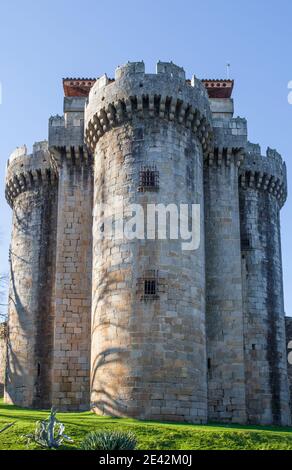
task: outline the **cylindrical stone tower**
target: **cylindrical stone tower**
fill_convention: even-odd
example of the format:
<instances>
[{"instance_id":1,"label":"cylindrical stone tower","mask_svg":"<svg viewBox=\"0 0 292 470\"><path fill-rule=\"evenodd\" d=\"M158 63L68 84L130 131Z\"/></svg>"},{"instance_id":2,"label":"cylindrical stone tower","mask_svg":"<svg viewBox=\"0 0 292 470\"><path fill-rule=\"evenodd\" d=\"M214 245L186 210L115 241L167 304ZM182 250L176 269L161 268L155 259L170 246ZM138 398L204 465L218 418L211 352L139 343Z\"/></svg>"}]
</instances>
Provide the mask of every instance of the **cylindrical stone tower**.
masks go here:
<instances>
[{"instance_id":1,"label":"cylindrical stone tower","mask_svg":"<svg viewBox=\"0 0 292 470\"><path fill-rule=\"evenodd\" d=\"M282 271L280 225L280 210L285 201L287 192L286 173L286 168L279 154L269 148L266 157L261 156L260 146L249 144L240 173L240 205L241 227L242 266L244 294L244 328L247 416L249 423L288 425L290 421L286 350Z\"/></svg>"},{"instance_id":2,"label":"cylindrical stone tower","mask_svg":"<svg viewBox=\"0 0 292 470\"><path fill-rule=\"evenodd\" d=\"M184 70L170 63L158 63L157 74L145 74L144 63L130 63L117 70L115 80L110 80L105 76L98 80L91 90L85 114L86 142L94 154L95 163L94 186L92 342L91 357L91 403L96 413L151 419L203 422L207 420L206 347L205 328L205 286L203 184L203 154L207 149L211 136L209 103L205 87L194 77L192 83L186 82ZM150 205L162 204L165 210L170 203L180 212L180 204L199 204L201 211L199 226L201 239L199 249L184 250L181 239L153 240L153 233L144 236L147 228L141 230L139 238L109 238L105 233L109 220L104 221L102 203L114 208L117 196L123 198L125 223L133 216L130 205L135 204L148 216ZM172 218L171 227L176 228Z\"/></svg>"},{"instance_id":3,"label":"cylindrical stone tower","mask_svg":"<svg viewBox=\"0 0 292 470\"><path fill-rule=\"evenodd\" d=\"M35 144L32 155L27 155L26 147L19 148L12 155L8 163L6 179L6 199L13 209L13 226L10 254L10 279L9 308L5 397L6 402L25 407L46 407L51 405L51 378L53 343L53 309L52 294L53 288L56 226L57 180L56 175L51 166L47 142Z\"/></svg>"}]
</instances>

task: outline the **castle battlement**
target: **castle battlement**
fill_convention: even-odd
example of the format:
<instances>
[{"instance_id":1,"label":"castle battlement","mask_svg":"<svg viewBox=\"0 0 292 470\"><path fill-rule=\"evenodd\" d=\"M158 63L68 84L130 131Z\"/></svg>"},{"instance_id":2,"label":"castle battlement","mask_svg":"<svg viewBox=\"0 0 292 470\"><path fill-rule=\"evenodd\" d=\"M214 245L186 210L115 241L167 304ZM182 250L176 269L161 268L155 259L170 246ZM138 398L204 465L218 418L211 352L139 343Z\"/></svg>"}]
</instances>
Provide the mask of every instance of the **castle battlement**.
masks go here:
<instances>
[{"instance_id":1,"label":"castle battlement","mask_svg":"<svg viewBox=\"0 0 292 470\"><path fill-rule=\"evenodd\" d=\"M275 149L267 148L266 155L262 155L261 148L258 144L254 144L247 142L246 150L240 173L240 184L242 188L255 188L259 190L267 191L273 195L278 199L281 206L285 203L287 196L287 174L286 165L281 156Z\"/></svg>"},{"instance_id":2,"label":"castle battlement","mask_svg":"<svg viewBox=\"0 0 292 470\"><path fill-rule=\"evenodd\" d=\"M65 127L65 120L64 116L56 115L55 116L51 116L49 119L49 127Z\"/></svg>"},{"instance_id":3,"label":"castle battlement","mask_svg":"<svg viewBox=\"0 0 292 470\"><path fill-rule=\"evenodd\" d=\"M12 206L15 198L21 193L29 189L34 189L37 185L45 182L52 183L56 180L56 174L52 166L47 141L41 141L43 142L38 142L33 145L33 152L30 154L27 153L27 148L25 145L16 149L11 155L7 163L6 176L6 187L5 192L8 203Z\"/></svg>"},{"instance_id":4,"label":"castle battlement","mask_svg":"<svg viewBox=\"0 0 292 470\"><path fill-rule=\"evenodd\" d=\"M157 74L145 74L145 67L143 62L136 62L127 64L117 69L115 82L111 81L105 75L95 82L89 94L89 101L85 110L85 132L87 144L93 151L100 137L109 130L127 120L131 120L135 115L139 118L147 117L165 119L185 126L193 131L199 138L204 150L208 149L212 140L212 119L207 91L201 81L193 77L191 84L186 81L183 69L171 63L158 62L157 67Z\"/></svg>"},{"instance_id":5,"label":"castle battlement","mask_svg":"<svg viewBox=\"0 0 292 470\"><path fill-rule=\"evenodd\" d=\"M213 119L214 143L214 148L205 157L205 162L211 166L215 164L220 167L223 163L230 167L232 161L239 167L243 159L243 153L247 143L247 120L239 117L226 119L225 117L217 117Z\"/></svg>"},{"instance_id":6,"label":"castle battlement","mask_svg":"<svg viewBox=\"0 0 292 470\"><path fill-rule=\"evenodd\" d=\"M234 116L233 80L187 78L184 69L170 62L158 61L155 73L146 73L144 62L130 62L117 68L113 78L64 78L64 115L49 118L48 141L36 143L30 155L24 145L13 152L8 162L6 180L6 199L13 209L13 224L10 255L11 280L10 284L7 363L5 393L6 401L19 406L41 408L55 407L63 411L91 409L99 414L150 420L202 423L209 421L245 424L290 425L290 418L281 255L280 211L287 194L286 166L278 152L269 148L263 157L259 145L248 143L247 119ZM183 205L200 207L199 217L179 214L180 233L174 234L175 225L171 208L180 209ZM134 207L147 209L147 227L139 231ZM159 227L149 227L148 210L157 207ZM185 224L192 233L188 242L182 232ZM106 208L112 208L117 212L113 218Z\"/></svg>"},{"instance_id":7,"label":"castle battlement","mask_svg":"<svg viewBox=\"0 0 292 470\"><path fill-rule=\"evenodd\" d=\"M75 148L84 147L84 122L81 115L76 116L70 121L66 119L66 115L64 116L52 116L49 121L49 148L52 153L54 148Z\"/></svg>"},{"instance_id":8,"label":"castle battlement","mask_svg":"<svg viewBox=\"0 0 292 470\"><path fill-rule=\"evenodd\" d=\"M27 147L26 145L22 145L24 146L17 147L11 154L7 162L7 166L15 159L21 157L27 156Z\"/></svg>"}]
</instances>

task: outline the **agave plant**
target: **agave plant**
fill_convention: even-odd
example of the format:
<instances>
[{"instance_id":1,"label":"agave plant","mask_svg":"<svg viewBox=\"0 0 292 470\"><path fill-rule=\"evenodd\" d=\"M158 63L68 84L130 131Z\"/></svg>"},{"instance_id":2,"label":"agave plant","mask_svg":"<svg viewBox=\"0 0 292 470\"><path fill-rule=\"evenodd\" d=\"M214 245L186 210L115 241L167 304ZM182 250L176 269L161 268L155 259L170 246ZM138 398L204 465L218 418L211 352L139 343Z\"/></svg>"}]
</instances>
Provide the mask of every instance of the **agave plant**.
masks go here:
<instances>
[{"instance_id":1,"label":"agave plant","mask_svg":"<svg viewBox=\"0 0 292 470\"><path fill-rule=\"evenodd\" d=\"M64 441L72 443L73 441L70 437L64 434L65 426L56 417L57 411L52 407L49 417L45 420L39 421L36 424L34 434L30 434L25 436L28 440L28 443L32 441L43 447L52 449L56 449L60 447Z\"/></svg>"},{"instance_id":2,"label":"agave plant","mask_svg":"<svg viewBox=\"0 0 292 470\"><path fill-rule=\"evenodd\" d=\"M92 432L87 435L83 440L81 444L81 449L84 450L134 450L137 444L136 437L131 433L127 433L107 431L101 432Z\"/></svg>"}]
</instances>

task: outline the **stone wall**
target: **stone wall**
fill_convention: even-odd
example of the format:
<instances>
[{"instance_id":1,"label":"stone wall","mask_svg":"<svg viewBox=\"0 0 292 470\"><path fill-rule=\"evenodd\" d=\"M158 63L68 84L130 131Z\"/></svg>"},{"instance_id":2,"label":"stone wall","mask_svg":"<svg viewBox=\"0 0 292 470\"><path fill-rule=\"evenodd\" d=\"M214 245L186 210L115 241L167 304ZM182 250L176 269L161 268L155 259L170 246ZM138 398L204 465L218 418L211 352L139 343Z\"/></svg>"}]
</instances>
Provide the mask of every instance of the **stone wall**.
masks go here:
<instances>
[{"instance_id":1,"label":"stone wall","mask_svg":"<svg viewBox=\"0 0 292 470\"><path fill-rule=\"evenodd\" d=\"M4 394L5 370L6 368L6 350L7 330L7 324L5 323L1 323L0 326L0 397L2 398Z\"/></svg>"},{"instance_id":2,"label":"stone wall","mask_svg":"<svg viewBox=\"0 0 292 470\"><path fill-rule=\"evenodd\" d=\"M205 160L204 178L206 244L206 315L207 337L208 377L208 405L209 419L213 421L245 423L246 417L245 380L243 342L243 324L240 235L238 184L238 169L242 160L242 153L247 141L246 120L238 118L233 119L233 102L229 99L211 99L211 108L213 113L214 149Z\"/></svg>"},{"instance_id":3,"label":"stone wall","mask_svg":"<svg viewBox=\"0 0 292 470\"><path fill-rule=\"evenodd\" d=\"M288 377L290 396L290 411L292 416L292 411L291 407L292 401L292 317L286 317L285 320L286 334L287 354L287 360L288 358L287 365Z\"/></svg>"},{"instance_id":4,"label":"stone wall","mask_svg":"<svg viewBox=\"0 0 292 470\"><path fill-rule=\"evenodd\" d=\"M208 369L208 389L209 419L213 421L244 423L246 419L245 400L245 382L244 367L243 334L242 292L241 271L240 236L238 196L238 174L237 159L235 155L231 155L231 161L228 166L224 154L221 164L207 165L205 169L205 215L206 237L206 274L207 278L206 307Z\"/></svg>"},{"instance_id":5,"label":"stone wall","mask_svg":"<svg viewBox=\"0 0 292 470\"><path fill-rule=\"evenodd\" d=\"M89 398L90 340L91 284L92 248L92 171L90 162L83 162L84 153L73 150L68 153L60 150L58 155L59 175L58 210L58 229L56 247L55 313L53 358L53 383L52 404L59 409L72 410L84 410L89 408ZM58 154L55 149L55 159Z\"/></svg>"},{"instance_id":6,"label":"stone wall","mask_svg":"<svg viewBox=\"0 0 292 470\"><path fill-rule=\"evenodd\" d=\"M56 228L56 203L57 185L55 175L50 165L47 143L35 144L33 155L26 155L26 149L13 155L8 165L7 174L6 196L13 208L13 227L10 251L10 279L8 331L7 348L7 368L5 390L6 401L22 406L31 407L48 406L50 403L53 334L53 312L52 307L54 268L54 255Z\"/></svg>"},{"instance_id":7,"label":"stone wall","mask_svg":"<svg viewBox=\"0 0 292 470\"><path fill-rule=\"evenodd\" d=\"M246 385L248 421L252 423L289 425L290 421L286 350L281 249L280 230L280 210L286 190L286 175L285 168L277 156L269 152L267 157L261 157L259 148L256 154L254 146L251 152L247 154L240 171L240 206L241 226L242 272L244 291L244 331L245 353Z\"/></svg>"},{"instance_id":8,"label":"stone wall","mask_svg":"<svg viewBox=\"0 0 292 470\"><path fill-rule=\"evenodd\" d=\"M95 209L100 202L113 205L116 196L123 197L126 210L130 204L140 204L146 209L147 203L177 204L186 203L200 204L201 210L200 226L201 240L199 249L194 251L182 251L182 240L100 240L100 229L102 225L100 214L94 219L93 232L94 241L93 260L93 273L91 401L96 413L140 418L197 422L207 422L206 349L205 326L205 283L203 201L203 159L202 146L191 126L194 115L191 120L189 130L185 124L186 107L180 109L182 122L176 122L178 89L182 98L190 99L195 109L201 96L194 87L187 87L180 77L181 72L174 69L172 84L168 74L145 76L142 68L137 65L135 70L118 71L118 76L124 78L102 88L93 87L86 114L86 128L90 130L89 121L94 122L101 118L104 123L103 133L95 147L94 205ZM106 119L100 110L99 103L106 109L112 98L129 100L129 84L132 97L137 92L137 101L130 103L126 112L122 110L117 121L111 122L110 110ZM140 170L147 165L159 171L159 187L156 192L138 191ZM157 295L151 298L145 297L144 284L152 272L157 284ZM155 104L154 94L169 96L169 107L161 100ZM143 102L141 93L149 98ZM94 147L95 135L91 135ZM127 213L127 221L133 216Z\"/></svg>"},{"instance_id":9,"label":"stone wall","mask_svg":"<svg viewBox=\"0 0 292 470\"><path fill-rule=\"evenodd\" d=\"M6 401L20 406L47 407L54 405L61 410L85 410L91 406L97 413L140 418L192 422L216 421L261 424L290 424L290 416L286 357L280 234L280 212L287 195L286 167L278 153L270 148L263 158L259 145L247 143L247 124L245 118L233 118L232 81L186 79L184 70L172 63L158 62L156 74L146 74L143 61L118 67L114 80L104 76L97 80L66 80L64 106L64 116L52 116L49 121L49 142L36 143L30 156L25 146L17 149L8 160L5 197L13 210L13 227L10 255L11 277L7 336ZM125 219L135 229L129 204L140 204L147 216L148 204L177 204L200 204L200 246L193 251L186 250L181 239L156 240L153 231L138 238L103 238L108 227L117 227L99 204L116 205L116 197L124 199ZM142 184L145 170L153 173L156 185L150 190ZM153 295L146 292L148 283L156 287ZM290 336L290 324L287 318L286 327ZM83 96L92 85L89 97Z\"/></svg>"}]
</instances>

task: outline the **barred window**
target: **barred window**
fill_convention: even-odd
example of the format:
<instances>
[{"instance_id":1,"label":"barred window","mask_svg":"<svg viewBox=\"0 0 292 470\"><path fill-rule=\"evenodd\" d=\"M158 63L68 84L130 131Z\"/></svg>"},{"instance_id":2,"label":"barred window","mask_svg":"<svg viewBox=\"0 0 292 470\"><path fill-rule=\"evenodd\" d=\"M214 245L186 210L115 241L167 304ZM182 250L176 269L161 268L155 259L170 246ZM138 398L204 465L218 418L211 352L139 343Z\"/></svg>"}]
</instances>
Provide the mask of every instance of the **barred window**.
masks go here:
<instances>
[{"instance_id":1,"label":"barred window","mask_svg":"<svg viewBox=\"0 0 292 470\"><path fill-rule=\"evenodd\" d=\"M157 281L155 280L146 279L144 282L144 295L147 296L156 296L157 292Z\"/></svg>"},{"instance_id":2,"label":"barred window","mask_svg":"<svg viewBox=\"0 0 292 470\"><path fill-rule=\"evenodd\" d=\"M144 276L138 279L137 288L137 292L141 297L141 301L151 301L159 299L160 285L160 280L158 275L158 271L154 270L149 270L144 272ZM164 287L165 281L162 287L162 291L164 291Z\"/></svg>"},{"instance_id":3,"label":"barred window","mask_svg":"<svg viewBox=\"0 0 292 470\"><path fill-rule=\"evenodd\" d=\"M156 166L150 166L148 167L142 167L140 173L140 181L139 188L138 188L140 192L149 191L158 191L159 189L159 173L157 170Z\"/></svg>"}]
</instances>

